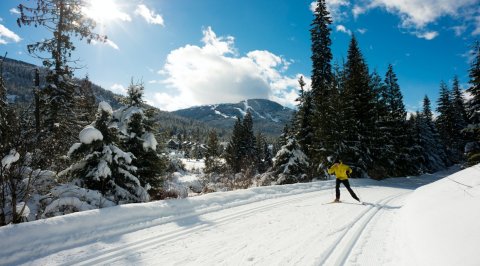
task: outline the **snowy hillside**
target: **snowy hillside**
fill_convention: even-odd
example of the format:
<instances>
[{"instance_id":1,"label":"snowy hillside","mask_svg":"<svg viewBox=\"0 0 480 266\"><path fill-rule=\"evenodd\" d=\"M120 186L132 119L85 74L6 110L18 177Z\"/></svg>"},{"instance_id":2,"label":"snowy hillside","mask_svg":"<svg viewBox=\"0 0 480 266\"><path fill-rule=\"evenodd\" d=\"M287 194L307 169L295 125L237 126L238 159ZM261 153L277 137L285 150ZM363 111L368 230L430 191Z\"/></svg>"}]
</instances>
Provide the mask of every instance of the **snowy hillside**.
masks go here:
<instances>
[{"instance_id":1,"label":"snowy hillside","mask_svg":"<svg viewBox=\"0 0 480 266\"><path fill-rule=\"evenodd\" d=\"M480 165L447 176L458 169L412 178L400 178L377 181L368 179L351 180L354 189L366 205L359 205L342 189L342 203L328 204L334 197L333 181L255 188L230 192L215 193L184 199L125 205L89 211L28 223L0 227L0 264L59 265L83 265L102 264L125 265L352 265L480 265L480 256L476 250L480 236L480 230L477 224L480 219Z\"/></svg>"},{"instance_id":2,"label":"snowy hillside","mask_svg":"<svg viewBox=\"0 0 480 266\"><path fill-rule=\"evenodd\" d=\"M293 114L293 110L285 107L273 101L262 99L252 99L233 104L220 104L200 106L174 111L173 114L183 117L200 121L217 128L231 129L237 118L239 117L243 118L248 110L251 112L255 128L260 131L267 134L272 134L277 136L281 134L284 126L289 122Z\"/></svg>"}]
</instances>

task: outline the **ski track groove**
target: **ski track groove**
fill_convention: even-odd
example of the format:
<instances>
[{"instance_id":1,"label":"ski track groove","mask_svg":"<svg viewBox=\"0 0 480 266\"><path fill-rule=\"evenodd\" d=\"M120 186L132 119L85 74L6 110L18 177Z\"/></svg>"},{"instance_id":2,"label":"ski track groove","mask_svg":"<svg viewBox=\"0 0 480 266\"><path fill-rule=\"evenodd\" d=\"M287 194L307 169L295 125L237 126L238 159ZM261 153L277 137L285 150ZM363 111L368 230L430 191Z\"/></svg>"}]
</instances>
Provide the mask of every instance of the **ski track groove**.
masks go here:
<instances>
[{"instance_id":1,"label":"ski track groove","mask_svg":"<svg viewBox=\"0 0 480 266\"><path fill-rule=\"evenodd\" d=\"M317 197L320 194L325 192L327 190L320 190L302 194L283 196L290 198L288 199L273 203L268 204L250 209L237 212L214 219L213 224L202 224L186 229L180 229L162 234L154 235L144 239L138 240L132 243L100 252L84 257L60 264L63 265L82 265L103 264L116 261L115 259L123 257L123 251L128 249L135 248L136 251L155 248L160 245L163 245L183 236L220 225L244 216L275 208L284 204ZM167 223L169 223L192 217L191 215L187 217L183 217ZM245 205L241 205L230 208L230 209L243 206ZM202 213L202 215L214 212L213 210L212 212ZM283 197L269 199L271 200L278 199Z\"/></svg>"},{"instance_id":2,"label":"ski track groove","mask_svg":"<svg viewBox=\"0 0 480 266\"><path fill-rule=\"evenodd\" d=\"M320 257L315 263L317 265L345 265L346 262L365 229L370 222L384 207L380 205L386 204L395 199L408 194L403 192L395 195L389 196L378 201L373 204L366 204L371 207L361 213L346 226L343 228L343 232Z\"/></svg>"},{"instance_id":3,"label":"ski track groove","mask_svg":"<svg viewBox=\"0 0 480 266\"><path fill-rule=\"evenodd\" d=\"M76 235L71 237L71 241L67 244L61 241L57 241L56 237L51 239L44 245L37 245L34 249L28 249L28 254L35 253L44 255L27 260L23 259L16 259L12 260L6 258L6 261L0 261L0 265L25 264L31 264L34 260L39 260L43 258L79 245L85 245L92 244L103 239L109 238L153 227L178 221L194 217L234 208L241 207L249 204L260 203L265 201L293 197L315 193L325 192L330 190L332 186L327 186L325 187L320 187L316 190L303 193L295 193L270 197L253 201L241 202L224 208L212 207L201 209L194 213L187 213L174 218L166 217L162 217L159 219L137 219L129 223L117 225L100 227L93 230L87 235ZM27 252L24 250L19 250L19 252ZM108 233L103 232L108 231Z\"/></svg>"}]
</instances>

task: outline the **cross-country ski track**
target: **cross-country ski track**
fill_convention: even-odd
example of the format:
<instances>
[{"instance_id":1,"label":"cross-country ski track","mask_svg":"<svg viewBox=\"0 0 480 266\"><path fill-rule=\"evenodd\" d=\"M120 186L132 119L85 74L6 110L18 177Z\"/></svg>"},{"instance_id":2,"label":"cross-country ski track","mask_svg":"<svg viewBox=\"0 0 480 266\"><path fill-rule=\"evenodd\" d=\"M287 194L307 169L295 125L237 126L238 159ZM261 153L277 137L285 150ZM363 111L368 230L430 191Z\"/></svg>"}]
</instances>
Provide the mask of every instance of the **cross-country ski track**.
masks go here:
<instances>
[{"instance_id":1,"label":"cross-country ski track","mask_svg":"<svg viewBox=\"0 0 480 266\"><path fill-rule=\"evenodd\" d=\"M51 241L47 239L39 244L34 242L23 249L24 254L39 254L35 256L17 255L5 256L2 264L49 265L408 265L410 257L406 252L410 251L404 235L402 208L408 198L415 189L446 176L446 173L415 178L402 178L379 181L364 179L351 180L352 186L363 201L363 206L352 199L342 186L342 203L327 204L334 198L334 181L322 181L302 184L268 187L211 194L179 200L166 201L158 207L160 211L170 204L170 208L191 205L193 211L165 212L157 218L150 216L132 217L130 221L103 226L97 230L94 222L90 231L88 226L78 229L74 225L66 226L60 217L57 226L71 228L72 234L68 235L68 229ZM108 219L115 212L106 214L98 211L86 215L92 219ZM160 203L139 204L137 208L153 208ZM57 218L34 222L40 228ZM118 212L125 212L130 210L119 208Z\"/></svg>"}]
</instances>

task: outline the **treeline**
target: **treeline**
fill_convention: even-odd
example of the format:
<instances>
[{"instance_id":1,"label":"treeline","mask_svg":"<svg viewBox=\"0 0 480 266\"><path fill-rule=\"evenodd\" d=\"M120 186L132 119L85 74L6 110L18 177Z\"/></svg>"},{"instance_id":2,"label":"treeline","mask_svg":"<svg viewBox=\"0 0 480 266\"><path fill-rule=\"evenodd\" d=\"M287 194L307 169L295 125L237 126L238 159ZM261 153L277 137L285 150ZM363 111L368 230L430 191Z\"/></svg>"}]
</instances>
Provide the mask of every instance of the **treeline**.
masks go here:
<instances>
[{"instance_id":1,"label":"treeline","mask_svg":"<svg viewBox=\"0 0 480 266\"><path fill-rule=\"evenodd\" d=\"M315 178L328 178L327 169L335 159L341 160L352 167L354 177L368 177L379 179L390 177L412 175L437 171L456 163L473 165L480 162L479 128L480 104L480 47L477 41L474 47L474 58L470 71L470 87L467 91L472 98L465 100L457 77L453 77L453 83L449 85L442 81L440 85L440 97L437 102L438 118L433 115L430 99L425 95L423 109L408 117L400 87L393 66L389 65L386 73L382 77L375 71L371 72L361 51L356 37L352 35L346 60L342 65L332 63L331 41L330 37L332 21L324 0L319 0L317 4L310 31L312 44L312 78L311 90L306 92L304 78L299 78L298 112L286 128L280 140L282 146L276 155L273 166L266 172L259 171L257 165L261 156L252 155L255 139L250 132L248 138L237 138L234 134L224 156L227 168L232 173L240 173L244 176L256 176L252 182L257 184L288 183L309 181ZM243 124L244 132L249 132L249 127ZM234 132L238 131L239 123L234 126ZM251 174L253 168L256 172Z\"/></svg>"},{"instance_id":2,"label":"treeline","mask_svg":"<svg viewBox=\"0 0 480 266\"><path fill-rule=\"evenodd\" d=\"M443 81L440 86L440 97L437 103L438 118L433 118L429 99L425 97L423 109L408 119L398 81L392 64L382 78L376 71L370 72L358 44L356 37L352 36L349 46L346 61L343 65L331 64L332 58L330 32L331 19L324 0L320 0L317 4L311 29L313 73L311 91L302 90L298 102L298 112L287 138L296 140L311 163L306 174L311 177L328 176L325 171L334 159L339 159L352 166L355 176L378 178L412 175L439 170L454 163L463 163L467 158L470 164L478 163L478 123L479 49L478 42L475 47L475 57L470 71L471 87L467 90L473 98L467 103L464 99L456 76L450 89ZM465 155L465 145L469 147Z\"/></svg>"}]
</instances>

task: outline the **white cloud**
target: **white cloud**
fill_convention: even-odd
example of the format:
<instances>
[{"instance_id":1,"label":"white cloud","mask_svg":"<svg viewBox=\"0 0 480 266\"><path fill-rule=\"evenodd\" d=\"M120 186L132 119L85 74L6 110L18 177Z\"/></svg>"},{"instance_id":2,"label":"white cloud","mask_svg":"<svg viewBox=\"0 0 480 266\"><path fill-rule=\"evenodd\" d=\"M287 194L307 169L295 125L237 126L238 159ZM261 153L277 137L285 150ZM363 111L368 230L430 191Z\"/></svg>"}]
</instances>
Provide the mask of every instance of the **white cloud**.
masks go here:
<instances>
[{"instance_id":1,"label":"white cloud","mask_svg":"<svg viewBox=\"0 0 480 266\"><path fill-rule=\"evenodd\" d=\"M474 19L475 21L475 29L472 33L472 35L477 36L475 35L480 35L480 15L479 15Z\"/></svg>"},{"instance_id":2,"label":"white cloud","mask_svg":"<svg viewBox=\"0 0 480 266\"><path fill-rule=\"evenodd\" d=\"M462 35L467 29L468 28L464 25L460 25L458 26L454 26L450 28L456 33L454 34L458 37Z\"/></svg>"},{"instance_id":3,"label":"white cloud","mask_svg":"<svg viewBox=\"0 0 480 266\"><path fill-rule=\"evenodd\" d=\"M0 44L6 44L10 41L7 40L10 40L16 42L20 42L22 39L15 33L4 26L5 25L0 24Z\"/></svg>"},{"instance_id":4,"label":"white cloud","mask_svg":"<svg viewBox=\"0 0 480 266\"><path fill-rule=\"evenodd\" d=\"M164 110L173 110L198 105L217 103L234 102L254 98L264 98L274 100L293 107L295 98L292 92L296 92L298 88L296 76L290 77L284 74L290 62L279 56L267 51L252 50L243 56L239 56L234 44L234 38L230 36L224 37L218 37L212 29L209 27L203 31L202 46L186 45L170 52L163 68L158 72L166 77L162 82L177 93L175 95L163 92L156 93L154 97L155 105Z\"/></svg>"},{"instance_id":5,"label":"white cloud","mask_svg":"<svg viewBox=\"0 0 480 266\"><path fill-rule=\"evenodd\" d=\"M420 31L418 32L414 32L414 33L418 38L422 38L428 40L432 40L438 36L439 34L438 32L434 31L428 31L424 32Z\"/></svg>"},{"instance_id":6,"label":"white cloud","mask_svg":"<svg viewBox=\"0 0 480 266\"><path fill-rule=\"evenodd\" d=\"M141 4L139 5L138 5L136 11L135 9L135 14L139 15L145 19L149 24L155 24L159 25L164 26L164 20L162 16L149 9L146 5L142 4Z\"/></svg>"},{"instance_id":7,"label":"white cloud","mask_svg":"<svg viewBox=\"0 0 480 266\"><path fill-rule=\"evenodd\" d=\"M360 28L356 30L361 34L364 34L369 30L365 28Z\"/></svg>"},{"instance_id":8,"label":"white cloud","mask_svg":"<svg viewBox=\"0 0 480 266\"><path fill-rule=\"evenodd\" d=\"M109 90L110 90L115 93L123 95L126 95L127 94L127 90L123 85L115 83L115 84L112 85Z\"/></svg>"},{"instance_id":9,"label":"white cloud","mask_svg":"<svg viewBox=\"0 0 480 266\"><path fill-rule=\"evenodd\" d=\"M352 13L355 19L358 18L359 15L363 14L369 9L368 7L364 7L357 5L355 5L352 10Z\"/></svg>"},{"instance_id":10,"label":"white cloud","mask_svg":"<svg viewBox=\"0 0 480 266\"><path fill-rule=\"evenodd\" d=\"M353 33L343 25L337 25L336 27L336 31L338 32L342 32L347 34L350 35Z\"/></svg>"},{"instance_id":11,"label":"white cloud","mask_svg":"<svg viewBox=\"0 0 480 266\"><path fill-rule=\"evenodd\" d=\"M352 12L355 18L373 8L380 8L384 9L388 12L399 16L401 20L401 28L409 30L410 33L415 35L420 38L430 40L438 36L438 31L436 35L433 31L428 31L427 27L443 17L450 17L459 20L473 22L477 19L479 27L472 34L480 34L480 17L478 8L479 0L357 0ZM454 29L457 35L462 34L464 30L463 26Z\"/></svg>"},{"instance_id":12,"label":"white cloud","mask_svg":"<svg viewBox=\"0 0 480 266\"><path fill-rule=\"evenodd\" d=\"M15 15L21 14L20 11L19 12L16 8L12 8L9 10L11 14L17 14Z\"/></svg>"},{"instance_id":13,"label":"white cloud","mask_svg":"<svg viewBox=\"0 0 480 266\"><path fill-rule=\"evenodd\" d=\"M448 16L456 18L461 17L466 14L467 9L470 7L477 7L479 0L414 0L374 0L370 1L363 1L363 6L358 7L364 9L364 11L358 14L364 13L366 10L378 7L384 8L389 12L399 15L402 21L402 26L406 28L415 28L420 29L444 16Z\"/></svg>"},{"instance_id":14,"label":"white cloud","mask_svg":"<svg viewBox=\"0 0 480 266\"><path fill-rule=\"evenodd\" d=\"M335 23L342 21L346 18L348 17L348 13L345 9L345 7L349 7L350 5L350 1L346 0L326 0L326 3L327 9L330 13L330 14L334 24ZM310 10L314 13L317 6L317 1L313 1L310 5Z\"/></svg>"}]
</instances>

